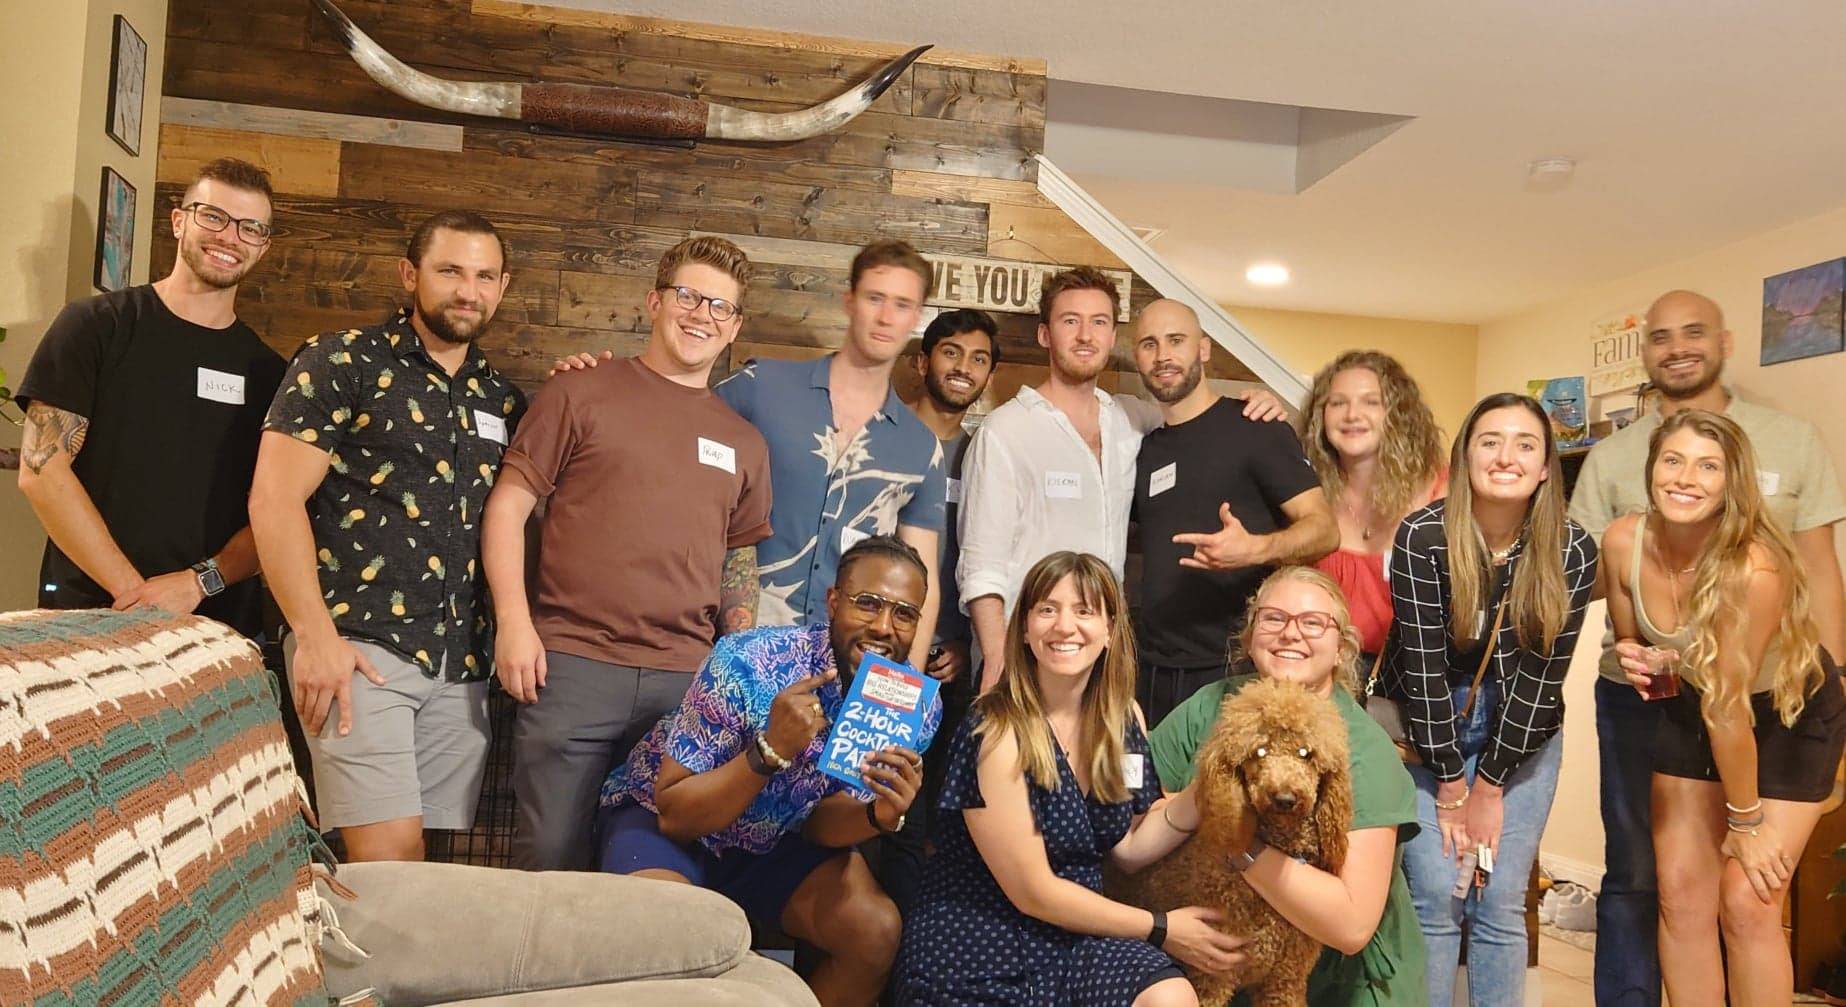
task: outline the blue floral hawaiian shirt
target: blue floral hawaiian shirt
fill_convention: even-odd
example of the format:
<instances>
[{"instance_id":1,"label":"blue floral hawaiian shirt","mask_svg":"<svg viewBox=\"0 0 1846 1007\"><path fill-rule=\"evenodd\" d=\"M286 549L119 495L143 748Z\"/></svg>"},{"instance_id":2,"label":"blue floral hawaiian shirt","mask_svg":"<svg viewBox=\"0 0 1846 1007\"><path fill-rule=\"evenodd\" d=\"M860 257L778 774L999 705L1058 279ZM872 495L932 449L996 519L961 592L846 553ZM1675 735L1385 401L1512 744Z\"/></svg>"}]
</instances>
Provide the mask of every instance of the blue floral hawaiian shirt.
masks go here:
<instances>
[{"instance_id":1,"label":"blue floral hawaiian shirt","mask_svg":"<svg viewBox=\"0 0 1846 1007\"><path fill-rule=\"evenodd\" d=\"M836 667L826 621L798 627L763 627L722 637L699 671L677 711L662 718L604 783L600 804L610 807L631 800L657 813L653 787L665 754L696 774L711 771L734 759L766 728L773 698L788 685ZM822 774L818 765L827 734L822 731L799 756L789 756L793 765L773 776L734 823L698 841L714 855L734 848L755 854L767 853L784 835L800 830L819 801L836 792L852 792L841 780ZM830 723L837 717L844 697L844 683L837 679L814 693ZM927 747L941 723L941 703L937 699L926 712L918 749Z\"/></svg>"},{"instance_id":2,"label":"blue floral hawaiian shirt","mask_svg":"<svg viewBox=\"0 0 1846 1007\"><path fill-rule=\"evenodd\" d=\"M831 354L810 362L773 360L751 361L716 386L715 393L761 432L769 448L774 497L770 521L773 534L756 547L761 588L757 625L786 625L825 621L825 590L835 582L840 555L861 537L894 533L900 525L941 533L945 524L946 468L941 444L930 429L891 391L885 403L846 445L837 444L829 382Z\"/></svg>"}]
</instances>

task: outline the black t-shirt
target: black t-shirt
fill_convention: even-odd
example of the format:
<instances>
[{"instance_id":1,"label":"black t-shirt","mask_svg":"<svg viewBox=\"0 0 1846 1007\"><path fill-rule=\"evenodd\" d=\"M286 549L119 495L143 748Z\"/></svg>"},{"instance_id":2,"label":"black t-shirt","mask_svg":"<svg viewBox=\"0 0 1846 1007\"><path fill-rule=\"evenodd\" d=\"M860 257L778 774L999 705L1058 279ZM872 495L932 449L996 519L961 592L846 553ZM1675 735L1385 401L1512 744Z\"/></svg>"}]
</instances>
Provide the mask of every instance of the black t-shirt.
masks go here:
<instances>
[{"instance_id":1,"label":"black t-shirt","mask_svg":"<svg viewBox=\"0 0 1846 1007\"><path fill-rule=\"evenodd\" d=\"M1183 669L1223 666L1231 634L1240 626L1250 597L1271 568L1263 567L1224 571L1203 571L1179 566L1179 557L1192 555L1192 548L1171 542L1176 533L1220 531L1219 507L1228 501L1232 512L1251 534L1269 534L1289 524L1281 505L1320 483L1288 424L1245 419L1240 400L1220 399L1202 414L1183 424L1158 428L1145 436L1137 459L1134 510L1143 557L1137 644L1144 662Z\"/></svg>"},{"instance_id":2,"label":"black t-shirt","mask_svg":"<svg viewBox=\"0 0 1846 1007\"><path fill-rule=\"evenodd\" d=\"M204 328L174 316L150 285L142 285L72 303L60 312L35 352L16 396L22 405L35 401L89 418L90 424L72 469L95 504L115 542L142 575L150 577L187 568L216 554L248 521L247 504L263 417L284 372L285 362L240 321L224 329ZM50 541L41 564L40 605L60 609L110 606L111 596ZM255 577L204 601L197 611L253 636L260 628L260 595Z\"/></svg>"}]
</instances>

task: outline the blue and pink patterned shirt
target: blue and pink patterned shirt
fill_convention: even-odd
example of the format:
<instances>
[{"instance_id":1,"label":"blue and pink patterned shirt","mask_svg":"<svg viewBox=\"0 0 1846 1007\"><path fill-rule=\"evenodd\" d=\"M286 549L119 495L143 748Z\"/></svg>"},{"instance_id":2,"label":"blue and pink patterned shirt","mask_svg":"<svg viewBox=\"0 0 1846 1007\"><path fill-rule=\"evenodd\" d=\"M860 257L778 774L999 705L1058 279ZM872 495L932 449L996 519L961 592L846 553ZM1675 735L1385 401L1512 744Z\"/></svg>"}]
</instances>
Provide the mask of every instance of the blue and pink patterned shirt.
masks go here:
<instances>
[{"instance_id":1,"label":"blue and pink patterned shirt","mask_svg":"<svg viewBox=\"0 0 1846 1007\"><path fill-rule=\"evenodd\" d=\"M827 622L804 625L763 627L722 637L702 666L677 711L662 718L604 782L600 804L612 807L631 800L657 813L653 790L663 756L668 754L694 774L712 771L738 756L767 727L770 707L777 693L800 680L836 668ZM800 830L819 801L836 792L851 792L844 783L819 771L819 760L827 735L822 731L799 756L783 752L795 765L776 773L734 823L697 841L715 855L732 848L755 854L767 853L784 835ZM814 692L830 722L836 718L844 698L844 683L837 679ZM926 712L918 750L928 745L940 725L941 705L938 699Z\"/></svg>"}]
</instances>

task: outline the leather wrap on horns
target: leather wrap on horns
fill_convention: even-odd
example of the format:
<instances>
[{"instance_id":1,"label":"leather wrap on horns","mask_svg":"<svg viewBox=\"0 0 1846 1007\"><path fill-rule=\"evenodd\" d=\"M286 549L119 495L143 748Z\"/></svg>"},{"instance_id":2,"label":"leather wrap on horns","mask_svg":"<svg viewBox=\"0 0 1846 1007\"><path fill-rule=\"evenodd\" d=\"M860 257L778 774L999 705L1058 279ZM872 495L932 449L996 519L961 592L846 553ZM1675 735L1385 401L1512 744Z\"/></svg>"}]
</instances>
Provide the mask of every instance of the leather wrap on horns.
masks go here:
<instances>
[{"instance_id":1,"label":"leather wrap on horns","mask_svg":"<svg viewBox=\"0 0 1846 1007\"><path fill-rule=\"evenodd\" d=\"M785 113L764 113L671 94L600 85L453 81L423 73L397 59L358 28L331 0L315 0L316 7L328 18L349 54L381 86L416 104L462 114L515 120L577 133L650 138L791 141L818 135L843 125L870 106L931 45L920 46L895 59L844 94L806 109Z\"/></svg>"}]
</instances>

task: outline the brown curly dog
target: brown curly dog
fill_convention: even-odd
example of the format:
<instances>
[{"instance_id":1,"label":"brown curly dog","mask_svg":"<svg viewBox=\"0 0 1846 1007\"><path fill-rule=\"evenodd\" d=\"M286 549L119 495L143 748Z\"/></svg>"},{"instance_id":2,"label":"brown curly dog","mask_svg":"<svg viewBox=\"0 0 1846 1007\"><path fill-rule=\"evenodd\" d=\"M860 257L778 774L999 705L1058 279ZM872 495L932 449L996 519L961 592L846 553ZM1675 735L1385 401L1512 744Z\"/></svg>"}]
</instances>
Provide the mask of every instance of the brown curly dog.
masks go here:
<instances>
[{"instance_id":1,"label":"brown curly dog","mask_svg":"<svg viewBox=\"0 0 1846 1007\"><path fill-rule=\"evenodd\" d=\"M1230 973L1202 974L1187 970L1202 1007L1221 1007L1239 990L1250 990L1256 1007L1305 1005L1307 979L1323 947L1268 905L1227 862L1230 856L1248 849L1254 834L1282 853L1336 874L1343 867L1353 812L1347 731L1332 703L1292 683L1262 679L1225 700L1212 734L1195 758L1201 825L1198 834L1130 881L1129 899L1147 909L1165 911L1191 905L1217 908L1227 915L1224 932L1248 938L1244 963Z\"/></svg>"}]
</instances>

